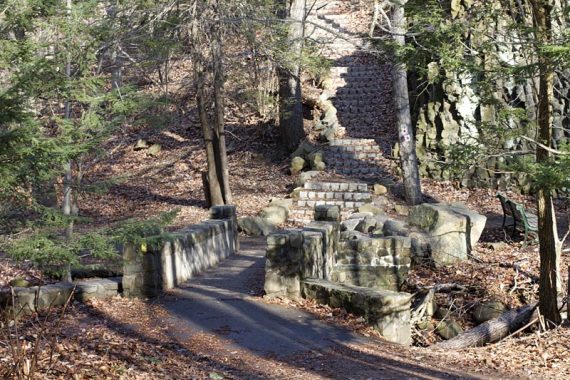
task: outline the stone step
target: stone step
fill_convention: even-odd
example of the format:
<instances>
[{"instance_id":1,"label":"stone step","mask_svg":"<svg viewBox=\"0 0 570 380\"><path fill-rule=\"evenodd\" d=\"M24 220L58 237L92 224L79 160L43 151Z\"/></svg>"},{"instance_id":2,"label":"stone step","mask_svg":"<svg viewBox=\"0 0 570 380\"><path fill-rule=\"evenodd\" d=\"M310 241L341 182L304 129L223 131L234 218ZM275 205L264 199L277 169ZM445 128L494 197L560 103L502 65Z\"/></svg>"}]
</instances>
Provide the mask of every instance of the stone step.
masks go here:
<instances>
[{"instance_id":1,"label":"stone step","mask_svg":"<svg viewBox=\"0 0 570 380\"><path fill-rule=\"evenodd\" d=\"M305 207L311 209L317 206L325 205L338 206L342 208L340 209L346 210L351 209L355 209L369 202L361 200L356 201L340 200L298 200L296 205L299 207Z\"/></svg>"},{"instance_id":2,"label":"stone step","mask_svg":"<svg viewBox=\"0 0 570 380\"><path fill-rule=\"evenodd\" d=\"M369 166L363 167L365 166L353 167L338 167L330 166L331 170L338 174L345 175L361 175L380 174L384 172L385 170L379 167L375 166Z\"/></svg>"},{"instance_id":3,"label":"stone step","mask_svg":"<svg viewBox=\"0 0 570 380\"><path fill-rule=\"evenodd\" d=\"M330 145L333 146L352 146L356 144L361 145L368 145L375 146L377 145L375 140L373 139L359 139L346 138L342 139L333 139L330 141Z\"/></svg>"},{"instance_id":4,"label":"stone step","mask_svg":"<svg viewBox=\"0 0 570 380\"><path fill-rule=\"evenodd\" d=\"M369 161L353 159L351 160L328 160L327 163L328 165L336 170L343 168L351 169L354 168L377 168L377 163L381 160L373 161Z\"/></svg>"},{"instance_id":5,"label":"stone step","mask_svg":"<svg viewBox=\"0 0 570 380\"><path fill-rule=\"evenodd\" d=\"M368 192L341 192L325 191L327 192L319 191L303 190L299 192L299 200L325 200L344 201L348 200L353 201L358 201L367 200L371 199L371 194Z\"/></svg>"},{"instance_id":6,"label":"stone step","mask_svg":"<svg viewBox=\"0 0 570 380\"><path fill-rule=\"evenodd\" d=\"M332 150L334 152L338 152L342 153L349 152L357 152L376 153L380 154L382 153L381 149L377 146L360 145L356 145L354 146L330 146L328 149Z\"/></svg>"},{"instance_id":7,"label":"stone step","mask_svg":"<svg viewBox=\"0 0 570 380\"><path fill-rule=\"evenodd\" d=\"M327 152L326 159L327 163L343 160L349 160L372 161L377 161L383 158L385 156L381 153L375 153L363 152L351 152L349 153L345 152L341 153L335 152Z\"/></svg>"},{"instance_id":8,"label":"stone step","mask_svg":"<svg viewBox=\"0 0 570 380\"><path fill-rule=\"evenodd\" d=\"M305 183L304 188L308 190L315 190L335 192L368 192L368 185L365 183L336 182L315 182L309 181Z\"/></svg>"}]
</instances>

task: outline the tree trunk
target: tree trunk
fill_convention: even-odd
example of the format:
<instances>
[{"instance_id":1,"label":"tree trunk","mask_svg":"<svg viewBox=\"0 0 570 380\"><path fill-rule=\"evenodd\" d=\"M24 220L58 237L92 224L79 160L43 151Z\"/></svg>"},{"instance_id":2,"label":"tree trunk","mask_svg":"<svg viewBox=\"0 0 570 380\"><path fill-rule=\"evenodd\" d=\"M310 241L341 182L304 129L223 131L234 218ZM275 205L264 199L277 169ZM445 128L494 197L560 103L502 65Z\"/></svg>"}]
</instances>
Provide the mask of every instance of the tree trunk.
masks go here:
<instances>
[{"instance_id":1,"label":"tree trunk","mask_svg":"<svg viewBox=\"0 0 570 380\"><path fill-rule=\"evenodd\" d=\"M218 178L216 166L216 156L214 146L214 135L208 118L207 111L204 99L204 91L201 84L199 84L197 94L197 103L199 116L204 138L207 162L207 171L209 191L209 197L212 205L224 205L224 201L221 189L220 182Z\"/></svg>"},{"instance_id":2,"label":"tree trunk","mask_svg":"<svg viewBox=\"0 0 570 380\"><path fill-rule=\"evenodd\" d=\"M435 345L436 348L445 349L459 349L471 347L483 346L488 343L493 343L505 337L523 327L532 320L536 305L528 305L516 310L511 310L504 313L497 318L488 321L457 336L451 339L439 343Z\"/></svg>"},{"instance_id":3,"label":"tree trunk","mask_svg":"<svg viewBox=\"0 0 570 380\"><path fill-rule=\"evenodd\" d=\"M231 204L233 201L229 181L229 172L228 167L225 134L224 97L223 91L224 85L223 65L222 32L222 25L217 25L214 29L215 36L211 43L211 47L213 63L213 76L214 96L215 118L215 128L217 148L216 163L217 173L220 180L221 189L225 204Z\"/></svg>"},{"instance_id":4,"label":"tree trunk","mask_svg":"<svg viewBox=\"0 0 570 380\"><path fill-rule=\"evenodd\" d=\"M290 20L288 27L288 43L290 47L289 51L292 57L290 65L281 65L277 71L279 79L279 97L280 119L279 124L282 142L288 151L296 149L304 136L302 101L300 73L301 73L300 66L303 44L304 32L304 23L306 0L282 0L282 11L281 18Z\"/></svg>"},{"instance_id":5,"label":"tree trunk","mask_svg":"<svg viewBox=\"0 0 570 380\"><path fill-rule=\"evenodd\" d=\"M68 241L72 239L74 226L74 220L72 219L73 209L73 201L72 186L73 180L72 161L70 160L65 164L64 169L63 192L63 196L62 211L63 215L69 218L65 230L65 237ZM71 103L70 99L66 99L65 103L64 118L68 121L71 117ZM68 81L69 82L71 78L71 57L68 53L65 69L65 74ZM67 265L62 279L67 282L72 282L71 273L71 269L69 265ZM72 0L65 0L67 16L71 18L72 6Z\"/></svg>"},{"instance_id":6,"label":"tree trunk","mask_svg":"<svg viewBox=\"0 0 570 380\"><path fill-rule=\"evenodd\" d=\"M407 78L407 67L404 63L395 62L393 68L393 94L395 105L399 135L400 157L405 193L405 197L408 204L413 205L419 204L423 202L416 152L414 132L412 127ZM401 46L405 46L406 19L405 21L404 6L407 1L403 1L398 4L394 4L394 8L392 14L392 30L394 38L397 44Z\"/></svg>"},{"instance_id":7,"label":"tree trunk","mask_svg":"<svg viewBox=\"0 0 570 380\"><path fill-rule=\"evenodd\" d=\"M537 194L538 228L540 259L539 306L541 313L545 319L557 325L561 324L561 318L557 303L557 291L561 287L560 270L559 266L561 251L561 243L558 237L555 213L552 198L552 191L547 188L539 188ZM552 104L554 97L554 72L552 63L547 55L538 51L539 83L538 106L538 141L548 147L552 147ZM552 42L552 30L551 17L552 5L550 1L544 0L531 0L536 37L539 45L545 45ZM544 164L552 161L552 154L547 150L537 146L536 157L537 162Z\"/></svg>"}]
</instances>

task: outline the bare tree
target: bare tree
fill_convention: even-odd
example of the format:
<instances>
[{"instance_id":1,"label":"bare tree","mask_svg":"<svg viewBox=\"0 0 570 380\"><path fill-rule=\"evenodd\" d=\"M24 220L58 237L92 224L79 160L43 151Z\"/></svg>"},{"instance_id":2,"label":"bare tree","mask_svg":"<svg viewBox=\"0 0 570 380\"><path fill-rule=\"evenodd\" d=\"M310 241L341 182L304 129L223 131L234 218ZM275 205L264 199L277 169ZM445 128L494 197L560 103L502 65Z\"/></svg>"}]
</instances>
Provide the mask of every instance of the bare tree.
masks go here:
<instances>
[{"instance_id":1,"label":"bare tree","mask_svg":"<svg viewBox=\"0 0 570 380\"><path fill-rule=\"evenodd\" d=\"M306 0L280 0L280 18L290 21L287 26L287 40L289 57L288 64L282 64L278 67L279 87L279 98L280 118L279 125L283 144L288 150L292 150L296 148L304 136L302 107L301 78L300 80L301 69L300 65L303 46L304 32L304 22L306 6Z\"/></svg>"},{"instance_id":2,"label":"bare tree","mask_svg":"<svg viewBox=\"0 0 570 380\"><path fill-rule=\"evenodd\" d=\"M399 133L400 157L405 193L405 197L408 204L413 205L419 204L423 201L417 160L415 139L411 119L411 115L408 90L407 75L407 68L405 64L401 62L395 62L393 68L393 78L392 85ZM393 1L393 7L391 17L391 32L396 43L401 46L405 45L406 20L405 17L404 6L407 0Z\"/></svg>"}]
</instances>

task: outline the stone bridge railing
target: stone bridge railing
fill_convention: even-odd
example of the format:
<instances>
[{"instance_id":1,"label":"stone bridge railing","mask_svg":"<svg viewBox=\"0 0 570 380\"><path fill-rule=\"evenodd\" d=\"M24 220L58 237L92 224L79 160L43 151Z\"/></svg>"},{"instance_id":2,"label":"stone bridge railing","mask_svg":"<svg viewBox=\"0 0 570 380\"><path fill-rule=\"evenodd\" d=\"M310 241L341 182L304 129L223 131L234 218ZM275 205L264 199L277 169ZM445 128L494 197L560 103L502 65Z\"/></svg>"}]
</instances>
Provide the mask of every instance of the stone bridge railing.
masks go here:
<instances>
[{"instance_id":1,"label":"stone bridge railing","mask_svg":"<svg viewBox=\"0 0 570 380\"><path fill-rule=\"evenodd\" d=\"M122 285L124 296L144 296L151 297L159 295L162 291L173 288L211 267L236 252L239 249L236 212L235 206L214 206L211 210L211 219L171 234L159 247L149 248L144 253L132 245L125 247Z\"/></svg>"}]
</instances>

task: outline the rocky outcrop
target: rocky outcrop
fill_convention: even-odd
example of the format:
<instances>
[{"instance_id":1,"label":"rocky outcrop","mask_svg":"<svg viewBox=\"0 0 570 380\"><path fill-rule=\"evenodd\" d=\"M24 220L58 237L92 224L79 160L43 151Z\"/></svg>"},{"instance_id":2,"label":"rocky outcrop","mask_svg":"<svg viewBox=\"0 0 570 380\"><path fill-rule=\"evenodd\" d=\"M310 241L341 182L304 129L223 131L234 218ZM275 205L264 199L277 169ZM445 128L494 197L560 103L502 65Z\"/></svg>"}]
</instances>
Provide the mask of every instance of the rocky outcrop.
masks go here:
<instances>
[{"instance_id":1,"label":"rocky outcrop","mask_svg":"<svg viewBox=\"0 0 570 380\"><path fill-rule=\"evenodd\" d=\"M415 120L417 154L420 165L420 174L425 177L457 180L464 186L514 187L528 191L529 185L525 173L505 173L504 166L521 156L500 157L492 154L483 156L480 163L464 156L470 166L467 170L439 164L443 162L452 163L451 153L458 144L465 144L476 149L503 150L517 152L531 151L527 158L533 160L533 147L520 138L505 137L503 141L497 138L497 134L485 129L487 125L501 122L500 128L524 131L528 124L524 117L513 116L500 122L498 103L508 107L515 113L526 115L531 122L536 118L537 97L533 79L524 74L518 78L503 76L493 78L494 88L490 89L494 97L493 101L485 100L481 88L481 76L485 74L480 71L476 74L450 72L443 69L439 61L426 62L425 74L409 73L409 87L412 91L411 97L412 113ZM476 29L464 36L466 45L475 50L484 43L489 48L484 39L503 42L492 45L494 52L486 54L482 52L477 56L484 57L480 65L490 67L496 66L516 68L528 65L528 48L521 44L515 30L508 28L512 15L505 11L496 19L483 19L481 27L486 29L485 34ZM566 117L570 110L570 102L566 94L570 93L570 84L565 75L557 75L555 82L555 100L552 105L554 113L553 124L562 128L556 130L554 139L560 141L566 138L563 129L570 125L570 119ZM452 22L461 20L465 14L477 1L451 1L450 14ZM519 5L526 8L529 1L523 0ZM430 83L427 87L417 84ZM560 30L560 26L555 26L553 30ZM397 148L393 154L398 155Z\"/></svg>"}]
</instances>

